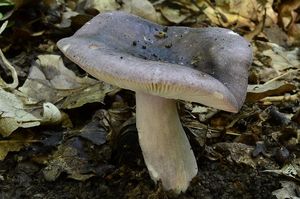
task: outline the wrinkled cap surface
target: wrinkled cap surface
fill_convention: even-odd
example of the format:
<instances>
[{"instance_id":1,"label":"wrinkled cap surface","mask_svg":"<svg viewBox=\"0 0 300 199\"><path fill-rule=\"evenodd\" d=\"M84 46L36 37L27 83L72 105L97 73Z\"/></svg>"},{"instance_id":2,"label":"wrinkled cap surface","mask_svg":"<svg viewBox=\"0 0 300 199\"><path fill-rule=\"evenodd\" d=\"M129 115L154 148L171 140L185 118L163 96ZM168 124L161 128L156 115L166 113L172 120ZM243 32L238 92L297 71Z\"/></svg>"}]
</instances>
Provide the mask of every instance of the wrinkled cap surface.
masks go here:
<instances>
[{"instance_id":1,"label":"wrinkled cap surface","mask_svg":"<svg viewBox=\"0 0 300 199\"><path fill-rule=\"evenodd\" d=\"M250 45L245 39L228 29L216 28L165 27L148 21L136 16L122 12L108 12L110 13L99 14L81 28L72 36L60 40L57 44L61 51L71 60L77 64L87 72L98 79L117 86L139 92L143 92L168 98L185 100L195 102L232 112L238 112L244 101L247 87L248 69L252 60L252 53Z\"/></svg>"}]
</instances>

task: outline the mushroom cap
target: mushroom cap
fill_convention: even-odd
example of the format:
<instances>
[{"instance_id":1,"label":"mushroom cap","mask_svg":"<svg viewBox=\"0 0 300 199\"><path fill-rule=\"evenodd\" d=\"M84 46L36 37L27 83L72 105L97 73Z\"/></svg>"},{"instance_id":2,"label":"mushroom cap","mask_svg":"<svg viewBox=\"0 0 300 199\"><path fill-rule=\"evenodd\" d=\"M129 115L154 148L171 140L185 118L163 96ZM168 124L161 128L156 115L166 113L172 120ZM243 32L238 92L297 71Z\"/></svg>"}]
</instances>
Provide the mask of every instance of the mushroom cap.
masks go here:
<instances>
[{"instance_id":1,"label":"mushroom cap","mask_svg":"<svg viewBox=\"0 0 300 199\"><path fill-rule=\"evenodd\" d=\"M252 61L252 52L250 44L242 37L230 30L221 28L208 28L168 27L159 25L128 13L116 11L100 14L87 23L72 36L60 40L57 44L60 50L70 59L95 78L120 87L138 92L143 92L167 98L191 101L231 112L237 112L244 102L247 88L248 69Z\"/></svg>"}]
</instances>

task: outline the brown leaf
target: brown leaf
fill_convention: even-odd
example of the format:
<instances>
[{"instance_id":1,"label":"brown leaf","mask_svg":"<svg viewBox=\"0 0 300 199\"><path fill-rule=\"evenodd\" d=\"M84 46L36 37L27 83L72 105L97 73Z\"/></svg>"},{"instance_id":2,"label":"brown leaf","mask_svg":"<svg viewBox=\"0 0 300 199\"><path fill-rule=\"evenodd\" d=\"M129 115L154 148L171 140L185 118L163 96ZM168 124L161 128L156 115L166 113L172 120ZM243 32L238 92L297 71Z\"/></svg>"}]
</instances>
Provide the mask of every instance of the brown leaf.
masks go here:
<instances>
[{"instance_id":1,"label":"brown leaf","mask_svg":"<svg viewBox=\"0 0 300 199\"><path fill-rule=\"evenodd\" d=\"M122 10L136 15L154 22L158 22L158 14L155 9L153 5L147 0L123 0Z\"/></svg>"},{"instance_id":2,"label":"brown leaf","mask_svg":"<svg viewBox=\"0 0 300 199\"><path fill-rule=\"evenodd\" d=\"M120 5L114 0L87 0L84 8L87 10L94 9L100 12L100 13L110 11L114 11L119 9L120 7Z\"/></svg>"},{"instance_id":3,"label":"brown leaf","mask_svg":"<svg viewBox=\"0 0 300 199\"><path fill-rule=\"evenodd\" d=\"M30 144L35 142L39 142L38 140L34 140L32 135L24 133L17 133L19 134L14 134L10 136L10 139L4 140L0 140L0 161L4 159L7 155L9 152L14 152L19 151Z\"/></svg>"},{"instance_id":4,"label":"brown leaf","mask_svg":"<svg viewBox=\"0 0 300 199\"><path fill-rule=\"evenodd\" d=\"M292 90L296 89L296 86L290 83L286 83L281 81L273 81L273 82L265 84L257 85L248 85L248 88L246 100L250 102L253 102L258 100L269 96L278 95L289 92L294 91Z\"/></svg>"},{"instance_id":5,"label":"brown leaf","mask_svg":"<svg viewBox=\"0 0 300 199\"><path fill-rule=\"evenodd\" d=\"M290 43L299 42L300 40L300 16L298 11L300 7L300 1L298 0L291 0L289 1L282 1L278 8L278 12L279 16L278 15L279 20L279 24L283 29L287 31L288 35L292 38L290 38Z\"/></svg>"},{"instance_id":6,"label":"brown leaf","mask_svg":"<svg viewBox=\"0 0 300 199\"><path fill-rule=\"evenodd\" d=\"M254 161L251 156L251 153L254 149L254 147L250 146L240 143L218 143L213 147L215 147L217 151L222 151L220 152L228 154L226 158L229 162L231 162L239 164L244 164L250 166L254 168L256 167L256 163Z\"/></svg>"},{"instance_id":7,"label":"brown leaf","mask_svg":"<svg viewBox=\"0 0 300 199\"><path fill-rule=\"evenodd\" d=\"M163 16L169 21L173 23L178 24L180 23L190 16L190 13L184 13L178 8L173 8L166 5L162 5L161 9L160 9Z\"/></svg>"},{"instance_id":8,"label":"brown leaf","mask_svg":"<svg viewBox=\"0 0 300 199\"><path fill-rule=\"evenodd\" d=\"M215 1L217 6L213 7L207 3L207 7L204 12L207 16L214 24L221 25L227 27L234 25L238 27L242 27L245 26L253 30L255 29L255 22L257 23L263 20L265 14L266 12L266 16L265 25L269 26L277 23L277 16L272 7L273 0L266 1L265 5L260 5L259 0L247 1L240 1L230 0L226 1L220 0Z\"/></svg>"}]
</instances>

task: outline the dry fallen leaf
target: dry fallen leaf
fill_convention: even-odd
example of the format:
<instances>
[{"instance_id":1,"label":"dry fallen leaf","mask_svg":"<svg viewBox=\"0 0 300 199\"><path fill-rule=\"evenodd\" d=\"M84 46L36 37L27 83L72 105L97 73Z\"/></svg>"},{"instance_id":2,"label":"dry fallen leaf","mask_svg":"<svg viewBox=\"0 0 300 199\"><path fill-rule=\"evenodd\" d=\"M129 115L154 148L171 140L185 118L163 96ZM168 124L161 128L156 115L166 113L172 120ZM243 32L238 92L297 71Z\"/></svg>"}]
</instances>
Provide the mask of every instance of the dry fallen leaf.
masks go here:
<instances>
[{"instance_id":1,"label":"dry fallen leaf","mask_svg":"<svg viewBox=\"0 0 300 199\"><path fill-rule=\"evenodd\" d=\"M96 175L100 175L104 173L112 167L111 165L100 163L95 164L91 162L93 162L90 154L86 152L87 150L85 147L85 145L81 139L76 137L70 139L65 143L59 146L57 151L53 155L47 165L43 170L44 178L48 181L55 181L59 177L62 172L66 172L69 178L76 179L74 180L84 181Z\"/></svg>"},{"instance_id":2,"label":"dry fallen leaf","mask_svg":"<svg viewBox=\"0 0 300 199\"><path fill-rule=\"evenodd\" d=\"M1 48L0 50L0 65L5 68L5 67L10 70L11 74L12 74L13 82L11 83L6 83L0 76L0 88L6 88L15 89L18 85L19 83L17 73L15 69L12 65L6 58L2 52Z\"/></svg>"},{"instance_id":3,"label":"dry fallen leaf","mask_svg":"<svg viewBox=\"0 0 300 199\"><path fill-rule=\"evenodd\" d=\"M0 89L0 108L1 112L0 123L1 124L0 129L0 134L5 137L8 136L19 127L28 128L41 125L42 124L55 124L61 122L62 118L61 113L56 106L49 102L45 103L41 106L29 106L24 103L24 96L8 92Z\"/></svg>"},{"instance_id":4,"label":"dry fallen leaf","mask_svg":"<svg viewBox=\"0 0 300 199\"><path fill-rule=\"evenodd\" d=\"M262 51L262 55L263 55L267 56L271 58L271 65L278 74L282 74L286 69L294 67L295 68L300 68L300 62L298 58L298 55L300 51L299 48L295 48L290 50L284 48L276 44L268 42L267 45L272 48Z\"/></svg>"},{"instance_id":5,"label":"dry fallen leaf","mask_svg":"<svg viewBox=\"0 0 300 199\"><path fill-rule=\"evenodd\" d=\"M27 79L19 91L14 91L13 93L0 89L0 105L1 115L0 119L1 129L0 134L3 136L8 136L15 130L20 127L27 128L44 124L55 124L61 122L63 118L62 114L58 108L74 108L79 107L87 103L98 102L102 101L107 93L119 90L114 87L99 81L86 77L81 78L76 76L74 72L65 67L60 56L54 55L39 55L37 61L32 66Z\"/></svg>"},{"instance_id":6,"label":"dry fallen leaf","mask_svg":"<svg viewBox=\"0 0 300 199\"><path fill-rule=\"evenodd\" d=\"M0 162L2 159L3 161L6 156L7 156L8 152L14 152L19 151L24 147L24 143L27 143L23 141L7 140L0 140Z\"/></svg>"},{"instance_id":7,"label":"dry fallen leaf","mask_svg":"<svg viewBox=\"0 0 300 199\"><path fill-rule=\"evenodd\" d=\"M107 134L105 129L101 126L100 127L99 121L95 120L93 120L85 125L80 131L80 135L81 137L86 139L93 143L93 144L97 145L101 145L105 143L106 142L106 138Z\"/></svg>"},{"instance_id":8,"label":"dry fallen leaf","mask_svg":"<svg viewBox=\"0 0 300 199\"><path fill-rule=\"evenodd\" d=\"M19 151L32 143L39 142L38 140L33 139L33 136L27 133L17 133L19 134L14 134L8 139L4 140L0 140L0 161L4 159L7 155L9 152L14 152Z\"/></svg>"},{"instance_id":9,"label":"dry fallen leaf","mask_svg":"<svg viewBox=\"0 0 300 199\"><path fill-rule=\"evenodd\" d=\"M218 152L222 151L220 152L227 154L226 159L230 162L236 163L239 164L244 164L250 166L254 168L257 166L251 155L251 153L254 149L254 147L250 146L240 143L218 143L213 146L215 147Z\"/></svg>"},{"instance_id":10,"label":"dry fallen leaf","mask_svg":"<svg viewBox=\"0 0 300 199\"><path fill-rule=\"evenodd\" d=\"M151 3L147 0L123 0L122 10L133 14L149 20L154 22L158 22L158 15L155 9Z\"/></svg>"},{"instance_id":11,"label":"dry fallen leaf","mask_svg":"<svg viewBox=\"0 0 300 199\"><path fill-rule=\"evenodd\" d=\"M40 125L40 123L42 119L33 115L31 112L31 109L29 109L24 105L22 100L16 95L12 93L6 91L2 89L0 89L0 109L1 111L0 124L2 124L0 128L1 129L0 134L3 136L8 136L15 130L19 127L27 128Z\"/></svg>"},{"instance_id":12,"label":"dry fallen leaf","mask_svg":"<svg viewBox=\"0 0 300 199\"><path fill-rule=\"evenodd\" d=\"M300 51L298 47L289 48L285 48L278 45L274 43L268 42L256 41L253 45L254 58L253 63L254 67L249 70L255 70L256 75L255 75L258 82L265 82L277 80L281 79L288 80L293 80L298 76L294 74L299 73L300 66L300 62L298 58L298 55Z\"/></svg>"},{"instance_id":13,"label":"dry fallen leaf","mask_svg":"<svg viewBox=\"0 0 300 199\"><path fill-rule=\"evenodd\" d=\"M282 1L279 6L278 8L278 12L279 16L278 15L279 20L279 24L288 34L290 36L289 41L290 44L297 43L299 43L300 41L300 16L298 11L297 13L297 9L299 12L300 5L300 1L298 0L292 0L288 1Z\"/></svg>"},{"instance_id":14,"label":"dry fallen leaf","mask_svg":"<svg viewBox=\"0 0 300 199\"><path fill-rule=\"evenodd\" d=\"M293 178L297 180L300 180L297 178L297 174L298 172L296 168L295 169L293 165L289 164L290 165L286 165L280 169L272 170L266 170L263 172L268 172L275 173L281 175L287 176Z\"/></svg>"},{"instance_id":15,"label":"dry fallen leaf","mask_svg":"<svg viewBox=\"0 0 300 199\"><path fill-rule=\"evenodd\" d=\"M178 24L185 20L187 18L192 14L190 13L185 13L181 12L181 10L177 8L170 7L166 5L162 5L160 9L161 12L164 17L169 21L173 23Z\"/></svg>"},{"instance_id":16,"label":"dry fallen leaf","mask_svg":"<svg viewBox=\"0 0 300 199\"><path fill-rule=\"evenodd\" d=\"M84 8L86 9L84 10L89 10L94 9L100 12L101 13L109 11L114 11L119 9L120 7L120 5L114 0L87 0Z\"/></svg>"},{"instance_id":17,"label":"dry fallen leaf","mask_svg":"<svg viewBox=\"0 0 300 199\"><path fill-rule=\"evenodd\" d=\"M299 195L298 194L300 191L300 187L295 182L289 181L280 181L282 188L279 189L272 192L272 195L276 196L277 199L300 199Z\"/></svg>"},{"instance_id":18,"label":"dry fallen leaf","mask_svg":"<svg viewBox=\"0 0 300 199\"><path fill-rule=\"evenodd\" d=\"M254 29L255 25L251 20L241 16L234 14L228 13L224 14L222 10L219 8L214 8L210 6L207 6L204 10L205 15L209 18L212 24L215 24L224 27L228 27L234 24L237 24L237 27L245 27L243 26L249 27L252 29Z\"/></svg>"},{"instance_id":19,"label":"dry fallen leaf","mask_svg":"<svg viewBox=\"0 0 300 199\"><path fill-rule=\"evenodd\" d=\"M264 1L264 5L261 4L259 0L248 1L224 0L215 1L216 6L214 8L211 4L206 4L206 8L205 8L204 12L207 16L214 24L223 26L224 27L229 27L233 25L237 27L242 27L244 26L254 30L256 26L254 22L258 23L263 20L265 13L266 15L265 26L269 26L277 23L277 15L272 8L273 0Z\"/></svg>"},{"instance_id":20,"label":"dry fallen leaf","mask_svg":"<svg viewBox=\"0 0 300 199\"><path fill-rule=\"evenodd\" d=\"M272 25L274 26L268 27L264 27L264 30L263 30L266 37L271 43L275 43L282 47L287 46L288 36L277 24Z\"/></svg>"},{"instance_id":21,"label":"dry fallen leaf","mask_svg":"<svg viewBox=\"0 0 300 199\"><path fill-rule=\"evenodd\" d=\"M269 96L280 95L285 93L292 92L295 88L296 90L296 86L290 83L288 83L281 81L272 81L272 82L264 84L256 85L248 85L247 94L247 101L253 102Z\"/></svg>"},{"instance_id":22,"label":"dry fallen leaf","mask_svg":"<svg viewBox=\"0 0 300 199\"><path fill-rule=\"evenodd\" d=\"M23 85L19 90L26 96L30 98L32 103L47 102L55 103L57 107L62 108L67 108L67 109L79 107L87 103L97 102L101 102L104 98L107 93L119 90L112 86L88 77L87 76L82 78L76 76L74 72L70 70L65 67L62 60L60 56L56 55L40 55L37 60L32 66L28 78Z\"/></svg>"},{"instance_id":23,"label":"dry fallen leaf","mask_svg":"<svg viewBox=\"0 0 300 199\"><path fill-rule=\"evenodd\" d=\"M83 181L95 175L91 174L84 174L86 169L85 168L88 164L88 160L85 153L84 153L82 148L82 144L78 138L75 138L68 141L68 144L59 146L57 151L54 154L49 163L47 167L44 168L43 172L44 176L47 181L55 181L59 176L62 172L67 172L69 175L69 177L77 180L81 180Z\"/></svg>"},{"instance_id":24,"label":"dry fallen leaf","mask_svg":"<svg viewBox=\"0 0 300 199\"><path fill-rule=\"evenodd\" d=\"M61 22L58 24L56 24L56 27L61 28L69 28L71 26L72 22L72 17L74 17L78 15L79 15L79 13L71 10L70 9L66 9L66 11L62 13Z\"/></svg>"}]
</instances>

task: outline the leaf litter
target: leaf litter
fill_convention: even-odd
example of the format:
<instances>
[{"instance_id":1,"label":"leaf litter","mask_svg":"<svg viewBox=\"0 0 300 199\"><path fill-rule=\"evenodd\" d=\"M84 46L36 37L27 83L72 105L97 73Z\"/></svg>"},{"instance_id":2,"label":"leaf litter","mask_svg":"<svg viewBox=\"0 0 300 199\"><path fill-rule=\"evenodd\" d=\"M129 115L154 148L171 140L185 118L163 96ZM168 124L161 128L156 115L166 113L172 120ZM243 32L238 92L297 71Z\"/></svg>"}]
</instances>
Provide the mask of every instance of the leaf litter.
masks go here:
<instances>
[{"instance_id":1,"label":"leaf litter","mask_svg":"<svg viewBox=\"0 0 300 199\"><path fill-rule=\"evenodd\" d=\"M65 197L99 198L99 192L105 198L161 198L165 197L176 198L299 198L298 171L300 123L300 104L299 22L299 0L285 1L262 0L248 1L224 1L156 0L148 1L118 0L44 1L34 6L32 1L7 1L0 5L1 23L0 47L3 52L0 71L0 196L6 198L18 194L11 188L18 184L17 191L28 197L39 195L44 198ZM229 28L243 35L251 41L254 53L252 68L250 70L247 100L240 113L234 115L202 106L196 103L180 102L180 114L198 160L200 171L187 192L177 197L153 184L145 169L136 134L134 111L135 105L133 93L119 89L89 77L67 60L63 60L54 44L60 38L70 35L95 15L110 10L120 10L138 15L154 22L166 25L182 25L194 27L217 26ZM43 188L22 183L27 180L40 183L44 180L49 181ZM18 175L14 169L23 167L22 172ZM55 189L46 189L51 185ZM66 178L75 180L70 182Z\"/></svg>"}]
</instances>

